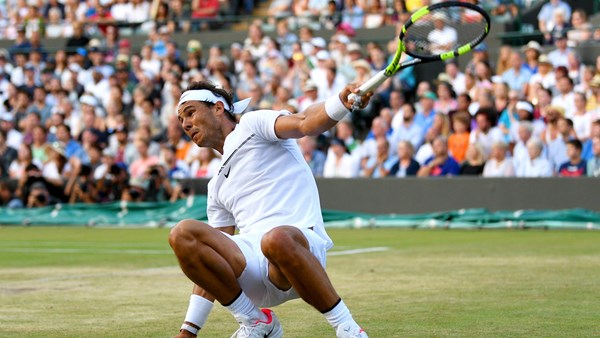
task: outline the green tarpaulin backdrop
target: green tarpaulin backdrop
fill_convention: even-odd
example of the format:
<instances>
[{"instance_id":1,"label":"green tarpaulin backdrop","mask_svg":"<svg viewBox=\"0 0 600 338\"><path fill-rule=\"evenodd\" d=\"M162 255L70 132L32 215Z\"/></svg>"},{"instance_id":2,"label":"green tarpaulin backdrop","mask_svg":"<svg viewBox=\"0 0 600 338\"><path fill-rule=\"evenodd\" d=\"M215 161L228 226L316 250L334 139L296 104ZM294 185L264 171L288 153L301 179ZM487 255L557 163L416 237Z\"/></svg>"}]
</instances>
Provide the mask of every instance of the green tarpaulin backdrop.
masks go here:
<instances>
[{"instance_id":1,"label":"green tarpaulin backdrop","mask_svg":"<svg viewBox=\"0 0 600 338\"><path fill-rule=\"evenodd\" d=\"M526 228L530 227L559 228L600 229L600 213L582 209L575 209L552 211L535 210L503 211L492 212L484 209L467 209L425 214L380 215L328 210L322 212L327 227L376 227L443 228ZM172 226L180 220L187 218L206 219L206 196L199 195L175 202L145 203L134 203L118 202L103 204L90 204L58 205L46 208L28 209L0 209L0 225L55 225L120 226L124 227L145 226L153 227L162 226Z\"/></svg>"}]
</instances>

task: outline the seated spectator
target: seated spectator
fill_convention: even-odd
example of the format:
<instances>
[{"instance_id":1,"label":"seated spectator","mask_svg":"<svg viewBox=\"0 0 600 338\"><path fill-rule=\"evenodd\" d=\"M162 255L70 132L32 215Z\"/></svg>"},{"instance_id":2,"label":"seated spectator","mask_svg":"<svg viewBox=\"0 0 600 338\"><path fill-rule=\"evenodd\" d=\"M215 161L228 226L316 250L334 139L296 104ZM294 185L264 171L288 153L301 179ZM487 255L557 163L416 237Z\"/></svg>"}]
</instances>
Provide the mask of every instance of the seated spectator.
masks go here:
<instances>
[{"instance_id":1,"label":"seated spectator","mask_svg":"<svg viewBox=\"0 0 600 338\"><path fill-rule=\"evenodd\" d=\"M457 31L453 28L447 25L446 24L447 18L445 14L438 12L433 15L433 19L434 29L427 35L427 39L431 45L429 48L431 48L431 53L435 54L439 54L449 50L453 50L458 39Z\"/></svg>"},{"instance_id":2,"label":"seated spectator","mask_svg":"<svg viewBox=\"0 0 600 338\"><path fill-rule=\"evenodd\" d=\"M571 17L571 27L567 34L569 44L575 45L591 40L592 36L592 24L588 20L586 12L582 9L575 9Z\"/></svg>"},{"instance_id":3,"label":"seated spectator","mask_svg":"<svg viewBox=\"0 0 600 338\"><path fill-rule=\"evenodd\" d=\"M13 148L7 145L6 140L6 133L0 129L0 180L9 176L9 168L11 164L18 156L18 152Z\"/></svg>"},{"instance_id":4,"label":"seated spectator","mask_svg":"<svg viewBox=\"0 0 600 338\"><path fill-rule=\"evenodd\" d=\"M541 45L537 41L533 40L528 42L528 44L521 49L525 55L525 60L522 66L527 70L533 75L537 74L538 68L539 58L542 52Z\"/></svg>"},{"instance_id":5,"label":"seated spectator","mask_svg":"<svg viewBox=\"0 0 600 338\"><path fill-rule=\"evenodd\" d=\"M163 165L153 165L148 168L144 175L143 179L145 182L147 188L143 200L145 201L156 202L169 201L173 192L173 188L166 169Z\"/></svg>"},{"instance_id":6,"label":"seated spectator","mask_svg":"<svg viewBox=\"0 0 600 338\"><path fill-rule=\"evenodd\" d=\"M329 178L336 177L341 177L346 178L357 177L358 169L357 161L349 153L343 140L335 137L330 143L330 147L324 167L323 177Z\"/></svg>"},{"instance_id":7,"label":"seated spectator","mask_svg":"<svg viewBox=\"0 0 600 338\"><path fill-rule=\"evenodd\" d=\"M436 113L434 109L435 101L437 100L437 96L431 91L427 91L419 96L419 106L417 109L417 113L415 117L415 123L420 127L423 132L427 132L433 124L434 117Z\"/></svg>"},{"instance_id":8,"label":"seated spectator","mask_svg":"<svg viewBox=\"0 0 600 338\"><path fill-rule=\"evenodd\" d=\"M584 93L576 92L574 94L574 103L575 107L574 112L572 119L576 136L580 141L584 142L590 137L593 119L593 113L586 111L587 99Z\"/></svg>"},{"instance_id":9,"label":"seated spectator","mask_svg":"<svg viewBox=\"0 0 600 338\"><path fill-rule=\"evenodd\" d=\"M461 163L464 161L467 149L469 145L470 134L469 129L471 119L469 114L466 112L458 112L452 116L452 128L454 132L449 136L448 141L449 150L450 154L457 162Z\"/></svg>"},{"instance_id":10,"label":"seated spectator","mask_svg":"<svg viewBox=\"0 0 600 338\"><path fill-rule=\"evenodd\" d=\"M58 203L59 201L50 194L45 184L41 182L36 182L31 185L26 205L27 208L33 208L44 207Z\"/></svg>"},{"instance_id":11,"label":"seated spectator","mask_svg":"<svg viewBox=\"0 0 600 338\"><path fill-rule=\"evenodd\" d=\"M363 27L364 21L364 12L362 8L358 5L356 0L345 0L344 2L345 4L344 9L342 12L342 23L350 25L354 29L359 29Z\"/></svg>"},{"instance_id":12,"label":"seated spectator","mask_svg":"<svg viewBox=\"0 0 600 338\"><path fill-rule=\"evenodd\" d=\"M557 123L557 129L558 133L555 139L547 143L548 151L548 159L552 165L554 172L558 172L561 164L568 161L567 150L567 142L572 139L575 139L573 129L572 121L559 116Z\"/></svg>"},{"instance_id":13,"label":"seated spectator","mask_svg":"<svg viewBox=\"0 0 600 338\"><path fill-rule=\"evenodd\" d=\"M485 159L483 155L481 147L477 144L470 144L468 148L467 148L465 160L462 164L460 168L459 175L481 176L483 172L485 163Z\"/></svg>"},{"instance_id":14,"label":"seated spectator","mask_svg":"<svg viewBox=\"0 0 600 338\"><path fill-rule=\"evenodd\" d=\"M590 136L587 140L583 142L583 146L582 157L587 161L589 161L593 156L593 144L592 139L596 137L600 137L600 119L598 119L593 122L592 123Z\"/></svg>"},{"instance_id":15,"label":"seated spectator","mask_svg":"<svg viewBox=\"0 0 600 338\"><path fill-rule=\"evenodd\" d=\"M517 168L516 177L551 177L553 172L552 167L549 161L542 157L543 144L540 140L531 138L527 143L528 159L521 166Z\"/></svg>"},{"instance_id":16,"label":"seated spectator","mask_svg":"<svg viewBox=\"0 0 600 338\"><path fill-rule=\"evenodd\" d=\"M414 149L418 149L421 145L423 141L423 137L424 133L421 127L416 124L414 120L415 116L415 109L413 105L408 103L405 103L398 114L401 114L402 118L402 122L398 127L394 129L392 134L390 138L390 147L396 147L400 141L409 141L412 145Z\"/></svg>"},{"instance_id":17,"label":"seated spectator","mask_svg":"<svg viewBox=\"0 0 600 338\"><path fill-rule=\"evenodd\" d=\"M335 132L336 137L344 141L345 146L351 155L357 155L361 152L358 149L360 148L360 144L358 140L355 139L354 134L354 127L351 121L344 119L337 124Z\"/></svg>"},{"instance_id":18,"label":"seated spectator","mask_svg":"<svg viewBox=\"0 0 600 338\"><path fill-rule=\"evenodd\" d=\"M432 146L433 152L433 156L429 158L419 170L417 175L421 177L434 176L432 177L449 176L454 176L459 174L460 166L455 159L449 156L447 138L443 136L439 136L434 139Z\"/></svg>"},{"instance_id":19,"label":"seated spectator","mask_svg":"<svg viewBox=\"0 0 600 338\"><path fill-rule=\"evenodd\" d=\"M149 151L150 141L148 138L138 137L135 141L135 147L139 156L140 157L132 162L129 169L131 177L139 179L144 177L152 166L156 165L160 162L158 156L151 155Z\"/></svg>"},{"instance_id":20,"label":"seated spectator","mask_svg":"<svg viewBox=\"0 0 600 338\"><path fill-rule=\"evenodd\" d=\"M83 164L79 161L75 161L72 170L70 177L65 188L65 193L68 197L69 203L96 203L97 193L95 184L93 180L93 174L90 166Z\"/></svg>"},{"instance_id":21,"label":"seated spectator","mask_svg":"<svg viewBox=\"0 0 600 338\"><path fill-rule=\"evenodd\" d=\"M445 66L445 73L449 77L448 81L451 85L454 92L458 94L463 94L466 89L465 78L465 74L461 72L456 61L448 61Z\"/></svg>"},{"instance_id":22,"label":"seated spectator","mask_svg":"<svg viewBox=\"0 0 600 338\"><path fill-rule=\"evenodd\" d=\"M440 113L446 115L448 115L450 111L456 110L458 106L456 99L456 95L451 86L448 82L443 81L438 84L437 89L437 95L438 99L434 105L434 109L436 113Z\"/></svg>"},{"instance_id":23,"label":"seated spectator","mask_svg":"<svg viewBox=\"0 0 600 338\"><path fill-rule=\"evenodd\" d=\"M196 157L194 157L190 166L190 176L193 178L212 178L213 176L217 175L221 165L221 160L218 153L209 148L201 147L198 152Z\"/></svg>"},{"instance_id":24,"label":"seated spectator","mask_svg":"<svg viewBox=\"0 0 600 338\"><path fill-rule=\"evenodd\" d=\"M588 165L586 170L589 177L600 177L600 136L596 136L591 139L592 145L592 157L587 161L587 165Z\"/></svg>"},{"instance_id":25,"label":"seated spectator","mask_svg":"<svg viewBox=\"0 0 600 338\"><path fill-rule=\"evenodd\" d=\"M378 1L371 1L371 5L365 15L364 20L363 27L369 29L379 28L384 24L385 20L385 9L382 5L382 1L376 0Z\"/></svg>"},{"instance_id":26,"label":"seated spectator","mask_svg":"<svg viewBox=\"0 0 600 338\"><path fill-rule=\"evenodd\" d=\"M568 47L566 34L560 34L554 37L554 41L555 49L548 53L548 57L552 63L555 68L562 66L568 66L568 55L574 51Z\"/></svg>"},{"instance_id":27,"label":"seated spectator","mask_svg":"<svg viewBox=\"0 0 600 338\"><path fill-rule=\"evenodd\" d=\"M538 72L532 76L529 81L530 87L534 83L541 83L544 88L550 88L554 87L556 82L556 78L555 74L553 70L553 66L550 60L546 54L542 54L538 59Z\"/></svg>"},{"instance_id":28,"label":"seated spectator","mask_svg":"<svg viewBox=\"0 0 600 338\"><path fill-rule=\"evenodd\" d=\"M380 178L388 176L393 165L397 162L397 158L394 156L390 156L390 145L386 138L381 137L376 139L377 155L368 159L366 163L362 169L362 176L365 177Z\"/></svg>"},{"instance_id":29,"label":"seated spectator","mask_svg":"<svg viewBox=\"0 0 600 338\"><path fill-rule=\"evenodd\" d=\"M562 11L564 19L569 22L571 15L571 8L569 4L561 0L550 0L549 2L543 5L537 17L538 21L538 27L541 32L545 34L549 32L553 29L556 24L555 19L555 13L557 10Z\"/></svg>"},{"instance_id":30,"label":"seated spectator","mask_svg":"<svg viewBox=\"0 0 600 338\"><path fill-rule=\"evenodd\" d=\"M320 21L323 28L328 30L332 30L337 28L342 21L342 13L338 10L336 1L330 0L327 6L320 14Z\"/></svg>"},{"instance_id":31,"label":"seated spectator","mask_svg":"<svg viewBox=\"0 0 600 338\"><path fill-rule=\"evenodd\" d=\"M172 180L177 179L182 179L190 177L190 169L188 163L176 157L176 150L175 146L167 144L162 145L161 157L161 161L162 165L166 170L168 179Z\"/></svg>"},{"instance_id":32,"label":"seated spectator","mask_svg":"<svg viewBox=\"0 0 600 338\"><path fill-rule=\"evenodd\" d=\"M507 158L506 156L508 149L507 144L503 142L497 142L492 146L492 150L489 158L486 162L483 172L483 177L510 177L515 176L515 172L512 160L511 158Z\"/></svg>"},{"instance_id":33,"label":"seated spectator","mask_svg":"<svg viewBox=\"0 0 600 338\"><path fill-rule=\"evenodd\" d=\"M420 168L419 163L413 158L414 152L414 148L411 142L405 140L399 142L397 148L398 157L398 161L391 167L390 171L389 176L400 177L412 176L416 176Z\"/></svg>"},{"instance_id":34,"label":"seated spectator","mask_svg":"<svg viewBox=\"0 0 600 338\"><path fill-rule=\"evenodd\" d=\"M587 165L586 161L581 158L582 148L582 144L578 139L574 139L567 142L567 148L566 153L569 160L561 164L557 172L559 176L566 177L582 177L586 176Z\"/></svg>"},{"instance_id":35,"label":"seated spectator","mask_svg":"<svg viewBox=\"0 0 600 338\"><path fill-rule=\"evenodd\" d=\"M525 94L527 91L527 85L532 75L532 74L524 65L520 53L514 50L510 58L510 64L511 68L506 71L502 74L502 81L509 85L510 89L514 90L518 90L521 94Z\"/></svg>"},{"instance_id":36,"label":"seated spectator","mask_svg":"<svg viewBox=\"0 0 600 338\"><path fill-rule=\"evenodd\" d=\"M475 114L476 128L471 131L469 142L479 144L482 148L484 156L486 157L490 154L492 145L497 142L505 140L504 139L502 132L498 127L494 127L494 123L492 121L492 112L485 109L481 109Z\"/></svg>"},{"instance_id":37,"label":"seated spectator","mask_svg":"<svg viewBox=\"0 0 600 338\"><path fill-rule=\"evenodd\" d=\"M0 207L5 208L13 209L18 208L23 208L24 206L23 202L16 196L13 190L9 187L8 183L4 181L0 181Z\"/></svg>"},{"instance_id":38,"label":"seated spectator","mask_svg":"<svg viewBox=\"0 0 600 338\"><path fill-rule=\"evenodd\" d=\"M567 33L571 26L568 18L565 18L565 11L562 9L555 9L553 13L554 20L552 28L550 31L544 33L544 38L547 44L551 44L554 39L562 36L566 36Z\"/></svg>"},{"instance_id":39,"label":"seated spectator","mask_svg":"<svg viewBox=\"0 0 600 338\"><path fill-rule=\"evenodd\" d=\"M326 159L326 155L321 151L317 149L317 145L316 138L312 136L306 136L299 139L298 142L301 152L303 155L305 160L309 166L312 172L315 177L319 177L323 176L324 167Z\"/></svg>"},{"instance_id":40,"label":"seated spectator","mask_svg":"<svg viewBox=\"0 0 600 338\"><path fill-rule=\"evenodd\" d=\"M64 147L60 142L55 142L46 146L47 161L43 163L42 175L48 182L56 187L60 187L62 188L65 182L63 178L66 172L70 172L70 166L67 159Z\"/></svg>"}]
</instances>

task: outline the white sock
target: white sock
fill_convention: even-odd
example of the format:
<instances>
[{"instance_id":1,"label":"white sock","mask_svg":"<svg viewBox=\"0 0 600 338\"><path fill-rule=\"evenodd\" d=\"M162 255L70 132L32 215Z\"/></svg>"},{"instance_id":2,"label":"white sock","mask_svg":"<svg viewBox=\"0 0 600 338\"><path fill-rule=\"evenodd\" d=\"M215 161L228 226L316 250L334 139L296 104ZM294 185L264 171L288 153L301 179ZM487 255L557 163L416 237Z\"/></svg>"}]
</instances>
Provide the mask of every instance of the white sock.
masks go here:
<instances>
[{"instance_id":1,"label":"white sock","mask_svg":"<svg viewBox=\"0 0 600 338\"><path fill-rule=\"evenodd\" d=\"M240 323L248 324L253 323L258 320L263 321L267 320L267 316L255 305L252 302L245 294L243 290L238 297L230 304L226 307L233 315L236 320Z\"/></svg>"},{"instance_id":2,"label":"white sock","mask_svg":"<svg viewBox=\"0 0 600 338\"><path fill-rule=\"evenodd\" d=\"M335 330L340 324L350 321L354 322L351 314L349 310L342 300L341 299L337 305L334 308L327 312L323 313L326 319Z\"/></svg>"}]
</instances>

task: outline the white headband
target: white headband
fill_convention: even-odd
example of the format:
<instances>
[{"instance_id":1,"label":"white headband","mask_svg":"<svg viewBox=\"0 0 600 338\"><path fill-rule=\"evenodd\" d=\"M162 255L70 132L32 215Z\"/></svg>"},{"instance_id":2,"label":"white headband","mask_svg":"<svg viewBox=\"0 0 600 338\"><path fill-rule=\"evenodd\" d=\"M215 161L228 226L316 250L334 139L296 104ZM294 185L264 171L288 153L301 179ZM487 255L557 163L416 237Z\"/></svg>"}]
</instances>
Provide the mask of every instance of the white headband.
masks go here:
<instances>
[{"instance_id":1,"label":"white headband","mask_svg":"<svg viewBox=\"0 0 600 338\"><path fill-rule=\"evenodd\" d=\"M180 98L177 108L177 112L182 104L189 101L197 101L211 103L222 102L225 110L234 114L240 114L244 112L247 108L252 98L248 98L234 103L233 106L233 111L229 105L224 98L218 96L211 91L204 89L200 90L189 90L183 93Z\"/></svg>"}]
</instances>

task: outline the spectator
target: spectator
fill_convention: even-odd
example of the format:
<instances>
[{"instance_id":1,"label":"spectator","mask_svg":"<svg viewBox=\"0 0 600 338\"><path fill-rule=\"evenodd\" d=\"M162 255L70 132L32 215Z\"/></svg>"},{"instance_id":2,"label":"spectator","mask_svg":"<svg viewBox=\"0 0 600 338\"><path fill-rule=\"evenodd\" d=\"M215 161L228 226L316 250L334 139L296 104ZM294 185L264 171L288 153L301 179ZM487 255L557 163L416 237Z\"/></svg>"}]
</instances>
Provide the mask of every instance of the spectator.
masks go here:
<instances>
[{"instance_id":1,"label":"spectator","mask_svg":"<svg viewBox=\"0 0 600 338\"><path fill-rule=\"evenodd\" d=\"M463 111L464 112L458 112L452 116L452 128L454 132L450 135L448 141L449 153L458 163L462 163L464 161L469 143L470 136L469 129L471 119L468 113Z\"/></svg>"},{"instance_id":2,"label":"spectator","mask_svg":"<svg viewBox=\"0 0 600 338\"><path fill-rule=\"evenodd\" d=\"M500 47L499 53L497 59L496 74L502 74L509 69L510 69L510 58L513 52L513 48L512 47L507 45L504 45Z\"/></svg>"},{"instance_id":3,"label":"spectator","mask_svg":"<svg viewBox=\"0 0 600 338\"><path fill-rule=\"evenodd\" d=\"M16 197L13 190L9 187L8 183L4 181L0 181L0 207L5 208L13 209L20 208L24 207L23 203L20 199Z\"/></svg>"},{"instance_id":4,"label":"spectator","mask_svg":"<svg viewBox=\"0 0 600 338\"><path fill-rule=\"evenodd\" d=\"M324 170L323 177L329 178L336 177L340 177L347 178L356 177L358 172L358 168L356 160L350 155L343 140L334 137L330 143L330 147L324 166Z\"/></svg>"},{"instance_id":5,"label":"spectator","mask_svg":"<svg viewBox=\"0 0 600 338\"><path fill-rule=\"evenodd\" d=\"M558 95L555 95L552 100L552 105L560 107L564 110L564 116L567 118L572 118L574 114L575 110L575 94L573 91L574 84L572 79L567 76L565 76L558 79L556 86L558 90Z\"/></svg>"},{"instance_id":6,"label":"spectator","mask_svg":"<svg viewBox=\"0 0 600 338\"><path fill-rule=\"evenodd\" d=\"M415 117L415 123L425 132L430 129L433 124L434 116L436 115L436 111L434 109L435 101L437 100L437 96L431 91L427 91L419 97L420 108L417 108L417 113Z\"/></svg>"},{"instance_id":7,"label":"spectator","mask_svg":"<svg viewBox=\"0 0 600 338\"><path fill-rule=\"evenodd\" d=\"M510 177L515 176L515 172L512 160L511 158L507 158L508 147L506 143L502 142L496 142L492 147L490 158L486 161L483 172L483 177Z\"/></svg>"},{"instance_id":8,"label":"spectator","mask_svg":"<svg viewBox=\"0 0 600 338\"><path fill-rule=\"evenodd\" d=\"M408 141L413 145L413 149L417 149L422 145L424 133L420 126L415 123L415 109L413 105L406 102L399 113L402 117L402 123L398 127L393 130L393 133L390 138L390 146L396 148L399 142L404 141Z\"/></svg>"},{"instance_id":9,"label":"spectator","mask_svg":"<svg viewBox=\"0 0 600 338\"><path fill-rule=\"evenodd\" d=\"M543 143L536 139L530 139L527 143L528 159L517 169L516 176L519 177L548 177L552 176L552 167L549 161L542 157Z\"/></svg>"},{"instance_id":10,"label":"spectator","mask_svg":"<svg viewBox=\"0 0 600 338\"><path fill-rule=\"evenodd\" d=\"M527 70L533 75L537 74L538 68L539 58L542 52L541 45L537 41L533 40L528 42L528 44L522 48L522 49L525 54L525 61L522 66Z\"/></svg>"},{"instance_id":11,"label":"spectator","mask_svg":"<svg viewBox=\"0 0 600 338\"><path fill-rule=\"evenodd\" d=\"M49 192L47 188L44 183L40 182L36 182L31 185L30 192L28 196L26 207L29 208L33 208L44 207L50 205L55 204L59 201L53 197Z\"/></svg>"},{"instance_id":12,"label":"spectator","mask_svg":"<svg viewBox=\"0 0 600 338\"><path fill-rule=\"evenodd\" d=\"M450 155L449 157L447 138L443 136L439 136L434 139L432 144L433 156L428 159L423 166L419 169L418 176L422 177L431 176L437 177L444 176L454 176L459 174L460 166Z\"/></svg>"},{"instance_id":13,"label":"spectator","mask_svg":"<svg viewBox=\"0 0 600 338\"><path fill-rule=\"evenodd\" d=\"M578 139L575 139L567 141L567 146L566 153L569 160L561 164L558 170L558 175L564 177L582 177L586 176L587 162L581 158L582 148L582 144Z\"/></svg>"},{"instance_id":14,"label":"spectator","mask_svg":"<svg viewBox=\"0 0 600 338\"><path fill-rule=\"evenodd\" d=\"M169 201L174 190L172 186L167 172L164 166L160 165L153 165L147 169L144 177L147 188L143 200L148 201L154 202Z\"/></svg>"},{"instance_id":15,"label":"spectator","mask_svg":"<svg viewBox=\"0 0 600 338\"><path fill-rule=\"evenodd\" d=\"M527 85L532 75L532 74L523 63L519 52L514 51L510 58L510 64L511 68L506 71L502 74L502 80L509 85L510 89L517 90L522 94L525 94L527 91Z\"/></svg>"},{"instance_id":16,"label":"spectator","mask_svg":"<svg viewBox=\"0 0 600 338\"><path fill-rule=\"evenodd\" d=\"M551 31L557 23L554 20L556 11L562 11L564 19L570 20L571 14L571 9L569 5L561 0L550 0L549 2L543 5L538 15L538 24L539 30L543 33L547 33Z\"/></svg>"},{"instance_id":17,"label":"spectator","mask_svg":"<svg viewBox=\"0 0 600 338\"><path fill-rule=\"evenodd\" d=\"M220 9L220 5L218 0L193 0L191 4L191 8L192 28L194 30L212 28L218 27L217 23L215 20L218 14Z\"/></svg>"},{"instance_id":18,"label":"spectator","mask_svg":"<svg viewBox=\"0 0 600 338\"><path fill-rule=\"evenodd\" d=\"M589 138L591 134L591 130L593 119L591 112L586 111L587 101L586 95L577 91L574 95L574 113L572 117L573 122L574 126L574 130L577 137L581 142L585 142Z\"/></svg>"},{"instance_id":19,"label":"spectator","mask_svg":"<svg viewBox=\"0 0 600 338\"><path fill-rule=\"evenodd\" d=\"M555 139L547 143L548 149L548 159L552 165L555 172L559 170L561 164L568 160L567 151L566 145L569 140L574 139L574 135L572 127L572 121L564 118L565 117L559 117L556 124L557 128L557 134Z\"/></svg>"},{"instance_id":20,"label":"spectator","mask_svg":"<svg viewBox=\"0 0 600 338\"><path fill-rule=\"evenodd\" d=\"M543 54L538 58L538 72L532 76L529 81L530 86L535 83L540 83L545 88L554 88L556 81L556 77L553 71L553 66L551 62L547 55Z\"/></svg>"},{"instance_id":21,"label":"spectator","mask_svg":"<svg viewBox=\"0 0 600 338\"><path fill-rule=\"evenodd\" d=\"M590 177L600 177L600 136L596 136L591 139L592 145L592 157L586 162L588 163L587 170L587 175Z\"/></svg>"},{"instance_id":22,"label":"spectator","mask_svg":"<svg viewBox=\"0 0 600 338\"><path fill-rule=\"evenodd\" d=\"M476 128L471 131L469 142L472 143L478 143L482 148L484 157L488 157L491 151L491 148L494 143L501 141L504 139L502 132L498 127L494 127L494 123L491 116L492 114L489 110L481 109L475 114Z\"/></svg>"},{"instance_id":23,"label":"spectator","mask_svg":"<svg viewBox=\"0 0 600 338\"><path fill-rule=\"evenodd\" d=\"M459 175L481 176L484 170L485 160L481 147L477 144L471 143L467 149L465 159L460 168Z\"/></svg>"},{"instance_id":24,"label":"spectator","mask_svg":"<svg viewBox=\"0 0 600 338\"><path fill-rule=\"evenodd\" d=\"M218 174L219 169L221 165L221 160L216 152L209 148L199 148L198 154L192 161L190 167L190 176L193 178L211 178Z\"/></svg>"},{"instance_id":25,"label":"spectator","mask_svg":"<svg viewBox=\"0 0 600 338\"><path fill-rule=\"evenodd\" d=\"M465 74L461 72L456 61L448 61L445 66L445 72L449 78L448 80L451 85L454 92L458 94L464 93L466 88L465 85Z\"/></svg>"},{"instance_id":26,"label":"spectator","mask_svg":"<svg viewBox=\"0 0 600 338\"><path fill-rule=\"evenodd\" d=\"M97 192L93 179L93 173L91 167L88 165L84 165L79 161L75 161L72 170L71 175L66 185L65 190L69 203L96 203Z\"/></svg>"},{"instance_id":27,"label":"spectator","mask_svg":"<svg viewBox=\"0 0 600 338\"><path fill-rule=\"evenodd\" d=\"M565 36L570 28L570 23L568 18L565 18L565 11L562 9L555 9L553 13L553 17L554 17L552 29L544 34L545 42L550 43L555 39Z\"/></svg>"},{"instance_id":28,"label":"spectator","mask_svg":"<svg viewBox=\"0 0 600 338\"><path fill-rule=\"evenodd\" d=\"M571 29L567 33L569 43L575 45L591 40L592 36L592 24L588 20L586 12L582 9L575 9L572 14L571 19Z\"/></svg>"},{"instance_id":29,"label":"spectator","mask_svg":"<svg viewBox=\"0 0 600 338\"><path fill-rule=\"evenodd\" d=\"M332 30L337 28L342 21L342 13L338 10L336 1L330 0L327 5L327 7L320 15L320 21L323 28L328 30Z\"/></svg>"},{"instance_id":30,"label":"spectator","mask_svg":"<svg viewBox=\"0 0 600 338\"><path fill-rule=\"evenodd\" d=\"M414 152L414 148L411 142L404 140L398 143L397 149L398 157L398 161L391 167L390 171L389 176L400 177L412 176L416 176L420 168L419 163L413 158Z\"/></svg>"},{"instance_id":31,"label":"spectator","mask_svg":"<svg viewBox=\"0 0 600 338\"><path fill-rule=\"evenodd\" d=\"M433 15L433 19L434 29L428 34L427 39L431 45L429 48L431 48L431 53L436 54L440 54L450 50L454 50L456 44L458 40L458 35L456 30L450 26L446 25L446 21L449 21L445 14L438 12Z\"/></svg>"},{"instance_id":32,"label":"spectator","mask_svg":"<svg viewBox=\"0 0 600 338\"><path fill-rule=\"evenodd\" d=\"M568 55L574 51L568 47L566 34L559 34L554 37L554 42L556 49L555 49L548 53L548 57L550 61L553 65L556 68L560 66L568 66Z\"/></svg>"},{"instance_id":33,"label":"spectator","mask_svg":"<svg viewBox=\"0 0 600 338\"><path fill-rule=\"evenodd\" d=\"M132 179L142 179L149 172L150 168L158 164L159 160L158 156L152 155L149 150L150 146L150 140L142 136L136 138L135 143L135 148L139 157L131 163L129 170Z\"/></svg>"},{"instance_id":34,"label":"spectator","mask_svg":"<svg viewBox=\"0 0 600 338\"><path fill-rule=\"evenodd\" d=\"M434 111L441 114L448 115L450 111L456 110L458 106L456 99L456 95L451 86L448 82L442 82L438 83L437 90L437 94L438 100L435 101L434 106Z\"/></svg>"},{"instance_id":35,"label":"spectator","mask_svg":"<svg viewBox=\"0 0 600 338\"><path fill-rule=\"evenodd\" d=\"M377 0L378 1L370 1L370 7L364 17L363 27L369 29L379 28L384 24L385 20L385 9L382 5L381 1Z\"/></svg>"},{"instance_id":36,"label":"spectator","mask_svg":"<svg viewBox=\"0 0 600 338\"><path fill-rule=\"evenodd\" d=\"M312 172L315 177L319 177L323 176L324 167L326 159L326 155L321 151L317 149L317 145L316 138L311 136L306 136L298 140L300 148L305 160L309 166Z\"/></svg>"},{"instance_id":37,"label":"spectator","mask_svg":"<svg viewBox=\"0 0 600 338\"><path fill-rule=\"evenodd\" d=\"M342 12L342 23L348 24L354 29L359 29L363 27L364 21L364 12L362 8L358 5L356 0L345 0L344 2L345 4L344 9Z\"/></svg>"},{"instance_id":38,"label":"spectator","mask_svg":"<svg viewBox=\"0 0 600 338\"><path fill-rule=\"evenodd\" d=\"M57 142L55 142L46 146L47 160L43 165L42 171L42 175L46 181L56 187L62 188L65 182L63 178L66 173L70 171L70 167L68 163L68 159L65 152L64 146Z\"/></svg>"},{"instance_id":39,"label":"spectator","mask_svg":"<svg viewBox=\"0 0 600 338\"><path fill-rule=\"evenodd\" d=\"M18 156L17 150L7 145L6 140L6 133L2 130L0 130L0 179L3 179L9 176L9 168L11 164Z\"/></svg>"},{"instance_id":40,"label":"spectator","mask_svg":"<svg viewBox=\"0 0 600 338\"><path fill-rule=\"evenodd\" d=\"M358 149L360 148L360 144L358 140L355 139L354 134L354 128L351 121L347 120L342 120L337 124L335 132L336 138L343 140L346 148L351 155L359 154L360 152Z\"/></svg>"},{"instance_id":41,"label":"spectator","mask_svg":"<svg viewBox=\"0 0 600 338\"><path fill-rule=\"evenodd\" d=\"M395 156L390 156L390 144L386 138L381 137L376 139L377 155L368 159L362 169L362 177L382 178L388 176L392 167L398 160Z\"/></svg>"},{"instance_id":42,"label":"spectator","mask_svg":"<svg viewBox=\"0 0 600 338\"><path fill-rule=\"evenodd\" d=\"M590 138L583 142L583 146L582 157L587 161L589 161L593 156L593 144L592 139L596 137L600 137L600 119L596 119L592 124L591 129Z\"/></svg>"},{"instance_id":43,"label":"spectator","mask_svg":"<svg viewBox=\"0 0 600 338\"><path fill-rule=\"evenodd\" d=\"M18 149L17 158L13 160L8 168L9 178L14 179L19 179L27 176L26 169L28 166L32 164L39 168L42 167L42 163L39 161L33 158L30 146L22 142Z\"/></svg>"},{"instance_id":44,"label":"spectator","mask_svg":"<svg viewBox=\"0 0 600 338\"><path fill-rule=\"evenodd\" d=\"M176 157L176 147L170 144L166 144L162 146L161 157L161 162L166 171L167 177L169 180L189 178L190 176L190 168L188 164L184 161Z\"/></svg>"}]
</instances>

